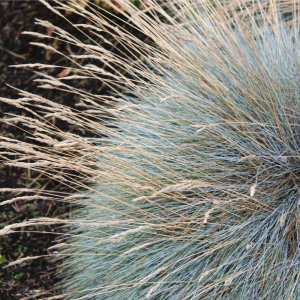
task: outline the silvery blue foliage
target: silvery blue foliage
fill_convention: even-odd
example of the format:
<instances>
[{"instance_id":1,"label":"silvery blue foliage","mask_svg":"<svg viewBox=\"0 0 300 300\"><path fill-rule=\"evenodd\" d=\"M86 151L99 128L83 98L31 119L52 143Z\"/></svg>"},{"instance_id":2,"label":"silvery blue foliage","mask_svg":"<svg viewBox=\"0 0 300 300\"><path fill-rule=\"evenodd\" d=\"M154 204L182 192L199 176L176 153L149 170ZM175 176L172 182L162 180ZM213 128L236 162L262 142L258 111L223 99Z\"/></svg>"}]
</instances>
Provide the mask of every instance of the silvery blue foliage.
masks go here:
<instances>
[{"instance_id":1,"label":"silvery blue foliage","mask_svg":"<svg viewBox=\"0 0 300 300\"><path fill-rule=\"evenodd\" d=\"M218 6L203 2L182 0L172 4L174 19L157 6L152 14L139 13L124 0L134 26L151 37L154 47L119 29L114 29L120 36L120 43L131 47L144 58L144 64L108 55L115 65L107 63L112 69L116 64L132 75L130 80L117 70L107 82L124 87L124 92L115 94L113 107L99 109L99 115L106 111L111 117L97 124L92 120L78 116L77 122L103 134L96 147L82 142L76 144L86 156L78 156L75 161L82 164L82 172L93 174L93 183L85 197L77 202L85 206L74 214L66 249L61 253L66 255L62 268L66 299L112 299L116 300L165 299L300 299L299 273L299 183L300 169L299 156L300 94L299 90L300 76L298 27L285 25L277 15L273 18L263 13L259 22L249 14L246 22L240 20L234 11L228 16ZM107 73L90 65L84 68L99 75ZM156 15L156 9L166 18L168 24L160 23ZM86 48L100 56L107 52L100 48ZM61 114L74 118L69 112L61 110ZM99 27L108 28L95 17ZM78 8L81 13L87 13L84 8Z\"/></svg>"},{"instance_id":2,"label":"silvery blue foliage","mask_svg":"<svg viewBox=\"0 0 300 300\"><path fill-rule=\"evenodd\" d=\"M187 29L193 38L193 31L197 33L196 39L202 36L202 45L189 41L179 42L176 51L180 54L181 62L187 61L186 68L167 52L165 63L153 66L149 57L149 81L144 92L132 91L132 96L128 97L125 105L115 111L117 128L109 139L113 149L99 158L106 175L98 180L88 206L75 218L106 223L118 221L115 226L93 227L87 228L79 226L71 232L76 234L69 252L75 255L66 262L69 276L67 292L71 292L69 300L84 295L89 299L296 299L300 296L299 273L299 166L299 42L292 30L280 23L276 28L264 23L247 27L249 32L242 31L240 24L234 28L228 27L216 30L216 24L210 21L211 32L202 33L200 24L195 23ZM156 71L160 76L150 75Z\"/></svg>"}]
</instances>

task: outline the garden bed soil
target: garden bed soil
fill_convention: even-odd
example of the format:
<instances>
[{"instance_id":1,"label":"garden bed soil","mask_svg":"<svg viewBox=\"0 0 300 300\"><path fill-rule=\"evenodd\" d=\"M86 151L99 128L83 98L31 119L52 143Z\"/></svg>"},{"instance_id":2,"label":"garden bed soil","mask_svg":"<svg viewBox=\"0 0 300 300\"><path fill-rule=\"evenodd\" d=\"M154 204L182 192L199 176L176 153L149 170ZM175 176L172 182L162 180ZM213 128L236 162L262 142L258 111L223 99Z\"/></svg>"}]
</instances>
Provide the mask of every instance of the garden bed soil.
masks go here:
<instances>
[{"instance_id":1,"label":"garden bed soil","mask_svg":"<svg viewBox=\"0 0 300 300\"><path fill-rule=\"evenodd\" d=\"M67 67L70 63L59 55L55 53L48 52L41 48L29 44L31 41L48 43L53 46L53 40L40 40L28 35L23 35L21 31L34 31L47 34L47 29L34 24L36 18L48 21L59 26L72 33L76 33L73 27L48 9L38 1L9 1L0 3L0 96L12 99L18 98L17 91L7 85L39 95L65 105L74 107L78 99L72 95L65 93L58 93L54 90L48 90L37 88L38 84L33 81L36 77L32 70L26 69L16 69L9 66L27 63L61 64ZM53 288L58 281L54 274L56 270L56 257L47 257L40 259L26 261L19 265L5 268L8 263L24 257L33 256L48 255L47 249L55 244L55 241L64 230L52 224L51 226L40 226L36 228L22 228L15 233L5 236L0 236L0 299L6 300L15 299L35 299L34 295L43 292L48 296L55 295L55 291L47 292ZM0 230L6 225L17 223L41 216L54 217L67 217L71 209L64 204L51 201L20 202L0 206ZM0 188L22 188L26 187L70 193L72 189L34 172L20 168L7 166L0 162ZM1 136L27 141L27 137L31 133L20 124L16 126L1 123ZM0 101L0 109L1 119L6 113L16 114L25 112ZM97 92L100 84L90 80L83 88L90 92ZM66 55L70 55L70 46L63 43L54 44L56 48ZM18 196L25 195L11 192L6 193L0 192L0 202ZM57 126L64 131L76 132L76 128L64 122L58 122ZM78 23L87 21L76 16L69 16L73 21ZM102 88L103 93L107 92Z\"/></svg>"}]
</instances>

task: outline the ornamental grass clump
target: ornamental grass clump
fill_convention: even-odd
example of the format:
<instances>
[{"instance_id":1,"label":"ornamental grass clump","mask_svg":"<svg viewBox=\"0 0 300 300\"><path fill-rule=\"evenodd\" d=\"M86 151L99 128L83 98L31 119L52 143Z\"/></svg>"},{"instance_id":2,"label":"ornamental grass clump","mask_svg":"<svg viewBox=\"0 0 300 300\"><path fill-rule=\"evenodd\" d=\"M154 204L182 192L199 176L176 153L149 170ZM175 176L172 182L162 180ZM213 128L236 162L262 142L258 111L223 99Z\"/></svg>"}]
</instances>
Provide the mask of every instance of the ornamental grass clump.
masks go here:
<instances>
[{"instance_id":1,"label":"ornamental grass clump","mask_svg":"<svg viewBox=\"0 0 300 300\"><path fill-rule=\"evenodd\" d=\"M228 11L221 1L164 1L168 11L154 1L147 1L148 9L144 12L125 1L106 1L116 10L122 5L120 12L126 11L129 25L149 37L148 41L143 41L121 27L112 24L90 3L86 8L74 3L75 8L56 2L62 8L86 16L91 24L73 24L80 29L88 29L91 37L107 32L125 49L122 55L107 51L102 44L84 44L61 29L45 21L38 21L40 25L53 28L54 37L86 50L84 54L69 57L73 66L67 76L57 78L39 71L41 87L67 91L81 95L80 105L87 109L80 112L20 90L21 99L1 99L33 113L37 117L12 116L5 122L20 121L36 130L32 138L43 144L38 146L31 142L20 142L3 137L0 145L15 156L8 164L34 169L65 183L80 182L82 188L78 194L65 197L57 193L42 191L38 196L80 205L78 211L67 220L42 218L22 223L22 227L33 224L60 223L70 227L69 232L57 247L61 258L62 295L67 299L272 299L300 299L299 203L300 148L300 46L297 20L286 25L275 10L265 11L257 1L261 17L256 19L249 9L246 22L235 10ZM97 79L111 88L112 95L93 95L68 85L68 80ZM43 119L54 116L100 136L91 138L60 131L53 125ZM51 9L64 17L61 11L42 1ZM297 15L296 6L291 5L291 13ZM35 68L57 67L32 64ZM14 226L1 232L10 233ZM95 63L85 61L92 58Z\"/></svg>"}]
</instances>

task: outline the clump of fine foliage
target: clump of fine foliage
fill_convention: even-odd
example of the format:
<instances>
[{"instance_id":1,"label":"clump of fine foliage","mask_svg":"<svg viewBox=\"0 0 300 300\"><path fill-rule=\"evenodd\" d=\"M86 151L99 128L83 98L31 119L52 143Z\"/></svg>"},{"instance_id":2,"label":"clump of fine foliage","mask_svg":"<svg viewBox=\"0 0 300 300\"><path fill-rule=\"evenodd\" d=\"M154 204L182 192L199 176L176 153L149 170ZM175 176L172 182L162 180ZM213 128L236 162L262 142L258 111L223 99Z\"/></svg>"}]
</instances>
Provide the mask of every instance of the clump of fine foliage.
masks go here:
<instances>
[{"instance_id":1,"label":"clump of fine foliage","mask_svg":"<svg viewBox=\"0 0 300 300\"><path fill-rule=\"evenodd\" d=\"M250 11L246 22L241 21L233 9L229 14L219 11L222 6L203 1L182 0L167 4L173 18L153 1L148 1L153 7L145 13L139 11L127 1L118 1L129 14L129 23L152 39L152 43L143 42L121 28L110 26L102 15L77 5L75 12L89 17L91 34L101 30L108 31L126 48L131 50L136 59L122 57L108 52L100 45L84 45L74 38L72 43L86 50L85 57L79 55L70 58L79 65L73 78L97 78L113 88L118 87L112 97L82 93L82 105L87 105L87 111L81 114L37 96L22 92L23 97L16 102L19 107L37 106L47 113L102 135L96 140L56 131L54 126L21 116L24 123L37 128L36 139L49 145L37 149L28 144L5 140L2 145L19 153L21 158L34 157L35 161L22 166L53 173L60 166L81 172L82 176L92 181L86 193L65 199L84 206L69 221L70 231L61 254L66 256L62 266L64 293L67 299L133 299L278 299L295 300L300 298L299 200L300 148L300 58L299 29L296 22L291 26L284 25L279 14L268 15L262 9L260 19L253 18ZM59 88L77 93L64 79L44 75L45 79L40 80L44 88ZM71 38L58 28L41 21L41 25L51 26L59 37L70 42ZM87 55L98 58L109 70L96 64L84 64ZM97 104L99 100L109 102L111 106L105 107ZM71 175L58 180L72 181ZM22 165L20 159L13 164ZM158 15L165 19L161 23ZM124 71L132 77L124 76Z\"/></svg>"}]
</instances>

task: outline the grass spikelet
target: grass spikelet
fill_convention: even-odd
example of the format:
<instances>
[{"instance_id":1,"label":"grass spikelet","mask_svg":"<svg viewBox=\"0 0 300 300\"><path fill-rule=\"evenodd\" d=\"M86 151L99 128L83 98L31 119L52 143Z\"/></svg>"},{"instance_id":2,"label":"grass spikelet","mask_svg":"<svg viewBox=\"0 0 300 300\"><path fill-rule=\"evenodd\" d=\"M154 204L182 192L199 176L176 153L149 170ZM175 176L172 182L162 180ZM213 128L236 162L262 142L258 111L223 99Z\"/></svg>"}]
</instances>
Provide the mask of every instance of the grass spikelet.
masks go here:
<instances>
[{"instance_id":1,"label":"grass spikelet","mask_svg":"<svg viewBox=\"0 0 300 300\"><path fill-rule=\"evenodd\" d=\"M21 91L19 100L1 99L29 112L35 117L11 116L6 121L11 122L15 119L36 130L31 139L44 144L37 146L30 141L20 142L7 138L0 138L0 146L12 155L8 163L45 173L50 177L68 184L76 183L79 190L77 195L58 199L81 205L80 209L68 220L40 218L5 227L0 234L11 233L12 229L33 224L63 224L70 228L60 253L63 294L66 299L136 299L279 299L288 300L300 298L299 199L300 158L299 151L300 106L299 31L296 20L292 25L286 23L276 2L270 1L271 10L264 8L265 1L258 1L253 4L260 13L258 18L249 7L238 11L233 2L184 0L165 1L163 7L155 1L147 1L147 12L142 12L128 0L105 2L128 19L127 24L149 38L150 42L144 41L117 24L111 25L106 15L97 10L92 2L71 11L88 19L90 26L73 26L91 36L92 44L86 44L53 25L39 21L40 26L52 26L53 35L81 49L82 56L69 57L72 66L69 76L74 80L90 77L111 88L112 95L94 95L77 89L68 81L39 71L41 87L71 92L81 97L80 105L87 110L77 111L38 96ZM46 119L54 116L98 137L90 138L60 131ZM103 32L118 42L122 55L107 50L103 38L101 43L92 37ZM292 5L288 7L297 17L297 8ZM62 11L67 5L55 1ZM45 69L39 64L31 64L32 68ZM35 46L48 47L40 42Z\"/></svg>"},{"instance_id":2,"label":"grass spikelet","mask_svg":"<svg viewBox=\"0 0 300 300\"><path fill-rule=\"evenodd\" d=\"M28 257L22 258L12 262L5 266L5 268L17 265L23 263L24 261L36 259L43 257L44 256L30 256Z\"/></svg>"},{"instance_id":3,"label":"grass spikelet","mask_svg":"<svg viewBox=\"0 0 300 300\"><path fill-rule=\"evenodd\" d=\"M250 197L253 197L255 194L257 186L257 184L253 184L250 189Z\"/></svg>"}]
</instances>

